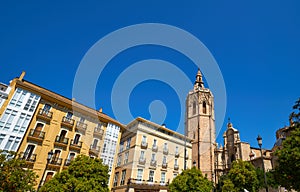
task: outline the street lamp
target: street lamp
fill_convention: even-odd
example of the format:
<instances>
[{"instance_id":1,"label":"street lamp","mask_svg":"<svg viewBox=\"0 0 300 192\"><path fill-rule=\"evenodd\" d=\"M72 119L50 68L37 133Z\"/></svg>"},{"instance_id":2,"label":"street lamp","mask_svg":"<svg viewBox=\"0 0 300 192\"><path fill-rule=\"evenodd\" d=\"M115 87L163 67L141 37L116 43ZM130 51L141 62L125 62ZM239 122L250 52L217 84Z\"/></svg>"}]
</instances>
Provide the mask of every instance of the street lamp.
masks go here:
<instances>
[{"instance_id":1,"label":"street lamp","mask_svg":"<svg viewBox=\"0 0 300 192\"><path fill-rule=\"evenodd\" d=\"M268 192L268 188L266 174L265 169L263 156L262 149L262 137L259 135L258 134L257 141L260 148L260 150L262 162L263 171L264 175L264 179L266 192Z\"/></svg>"},{"instance_id":2,"label":"street lamp","mask_svg":"<svg viewBox=\"0 0 300 192\"><path fill-rule=\"evenodd\" d=\"M48 167L48 165L50 161L51 160L53 155L53 151L52 150L48 152L47 159L46 167L45 168L41 179L39 184L37 192L38 190L39 192L39 190L42 185L43 179L46 171Z\"/></svg>"}]
</instances>

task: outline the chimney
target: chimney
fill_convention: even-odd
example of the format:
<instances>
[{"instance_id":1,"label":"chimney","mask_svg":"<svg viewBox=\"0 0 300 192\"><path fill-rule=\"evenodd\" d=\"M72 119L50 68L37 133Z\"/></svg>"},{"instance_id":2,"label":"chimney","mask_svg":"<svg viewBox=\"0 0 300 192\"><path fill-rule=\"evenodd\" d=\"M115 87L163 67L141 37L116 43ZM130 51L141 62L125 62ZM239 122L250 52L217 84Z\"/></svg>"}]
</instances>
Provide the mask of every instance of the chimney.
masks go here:
<instances>
[{"instance_id":1,"label":"chimney","mask_svg":"<svg viewBox=\"0 0 300 192\"><path fill-rule=\"evenodd\" d=\"M72 98L72 101L76 101L76 99L74 98Z\"/></svg>"},{"instance_id":2,"label":"chimney","mask_svg":"<svg viewBox=\"0 0 300 192\"><path fill-rule=\"evenodd\" d=\"M100 113L102 113L102 110L103 112L102 106L99 110Z\"/></svg>"},{"instance_id":3,"label":"chimney","mask_svg":"<svg viewBox=\"0 0 300 192\"><path fill-rule=\"evenodd\" d=\"M20 74L19 80L22 81L26 73L25 71L22 71L21 76Z\"/></svg>"}]
</instances>

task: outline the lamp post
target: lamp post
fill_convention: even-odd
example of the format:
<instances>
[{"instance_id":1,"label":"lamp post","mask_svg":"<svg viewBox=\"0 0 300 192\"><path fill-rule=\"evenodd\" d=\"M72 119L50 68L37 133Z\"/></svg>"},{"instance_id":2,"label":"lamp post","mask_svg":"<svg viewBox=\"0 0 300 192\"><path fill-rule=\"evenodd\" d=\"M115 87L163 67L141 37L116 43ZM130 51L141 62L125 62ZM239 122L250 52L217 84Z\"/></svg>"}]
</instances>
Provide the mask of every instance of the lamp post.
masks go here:
<instances>
[{"instance_id":1,"label":"lamp post","mask_svg":"<svg viewBox=\"0 0 300 192\"><path fill-rule=\"evenodd\" d=\"M39 192L39 190L42 185L43 179L46 171L48 167L48 165L50 161L51 160L53 155L53 151L52 150L48 152L47 159L46 167L45 168L41 179L39 184L37 192L38 190Z\"/></svg>"},{"instance_id":2,"label":"lamp post","mask_svg":"<svg viewBox=\"0 0 300 192\"><path fill-rule=\"evenodd\" d=\"M262 149L262 137L259 135L258 134L257 141L260 148L260 150L262 162L263 171L264 175L264 179L266 192L268 192L268 188L266 174L265 169L263 156Z\"/></svg>"}]
</instances>

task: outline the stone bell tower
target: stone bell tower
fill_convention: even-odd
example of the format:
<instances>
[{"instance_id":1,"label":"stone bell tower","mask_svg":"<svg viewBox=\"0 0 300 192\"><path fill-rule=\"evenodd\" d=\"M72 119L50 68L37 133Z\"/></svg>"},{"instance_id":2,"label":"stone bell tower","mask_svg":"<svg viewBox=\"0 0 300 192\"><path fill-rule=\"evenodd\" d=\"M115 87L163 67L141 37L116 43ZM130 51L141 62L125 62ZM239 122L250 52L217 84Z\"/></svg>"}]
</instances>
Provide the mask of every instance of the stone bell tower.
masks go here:
<instances>
[{"instance_id":1,"label":"stone bell tower","mask_svg":"<svg viewBox=\"0 0 300 192\"><path fill-rule=\"evenodd\" d=\"M213 181L214 175L214 161L215 137L215 127L214 104L214 100L213 95L209 89L204 87L202 76L199 68L194 85L194 89L189 92L186 99L186 108L185 133L189 138L193 139L192 146L192 162L193 166L194 166L202 171L203 175L206 175L209 180Z\"/></svg>"}]
</instances>

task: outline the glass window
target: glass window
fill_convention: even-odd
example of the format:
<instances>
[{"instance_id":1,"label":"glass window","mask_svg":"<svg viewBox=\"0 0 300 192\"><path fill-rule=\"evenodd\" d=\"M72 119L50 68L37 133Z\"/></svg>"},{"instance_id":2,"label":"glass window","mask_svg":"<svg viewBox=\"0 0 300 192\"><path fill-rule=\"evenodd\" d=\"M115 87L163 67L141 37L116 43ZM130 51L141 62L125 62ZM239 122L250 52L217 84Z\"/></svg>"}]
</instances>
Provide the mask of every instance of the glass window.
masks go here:
<instances>
[{"instance_id":1,"label":"glass window","mask_svg":"<svg viewBox=\"0 0 300 192\"><path fill-rule=\"evenodd\" d=\"M147 137L144 135L143 134L142 142L146 143Z\"/></svg>"},{"instance_id":2,"label":"glass window","mask_svg":"<svg viewBox=\"0 0 300 192\"><path fill-rule=\"evenodd\" d=\"M127 139L127 142L126 149L129 149L130 147L131 137Z\"/></svg>"},{"instance_id":3,"label":"glass window","mask_svg":"<svg viewBox=\"0 0 300 192\"><path fill-rule=\"evenodd\" d=\"M124 185L125 181L126 174L126 170L123 170L122 173L120 185Z\"/></svg>"},{"instance_id":4,"label":"glass window","mask_svg":"<svg viewBox=\"0 0 300 192\"><path fill-rule=\"evenodd\" d=\"M178 154L179 150L178 146L176 146L175 151L176 154Z\"/></svg>"},{"instance_id":5,"label":"glass window","mask_svg":"<svg viewBox=\"0 0 300 192\"><path fill-rule=\"evenodd\" d=\"M137 179L138 181L142 181L143 175L143 169L138 169L137 175Z\"/></svg>"},{"instance_id":6,"label":"glass window","mask_svg":"<svg viewBox=\"0 0 300 192\"><path fill-rule=\"evenodd\" d=\"M157 140L155 138L153 141L153 146L156 146L157 144Z\"/></svg>"},{"instance_id":7,"label":"glass window","mask_svg":"<svg viewBox=\"0 0 300 192\"><path fill-rule=\"evenodd\" d=\"M142 151L141 150L140 157L142 160L144 157L144 153L146 152Z\"/></svg>"},{"instance_id":8,"label":"glass window","mask_svg":"<svg viewBox=\"0 0 300 192\"><path fill-rule=\"evenodd\" d=\"M117 164L117 166L120 166L121 164L122 159L122 155L121 153L118 157Z\"/></svg>"},{"instance_id":9,"label":"glass window","mask_svg":"<svg viewBox=\"0 0 300 192\"><path fill-rule=\"evenodd\" d=\"M0 146L1 144L4 139L6 135L4 134L0 134Z\"/></svg>"},{"instance_id":10,"label":"glass window","mask_svg":"<svg viewBox=\"0 0 300 192\"><path fill-rule=\"evenodd\" d=\"M154 170L150 170L149 175L149 182L153 182L154 178L153 180L154 176Z\"/></svg>"},{"instance_id":11,"label":"glass window","mask_svg":"<svg viewBox=\"0 0 300 192\"><path fill-rule=\"evenodd\" d=\"M167 161L166 156L163 156L163 164L166 164Z\"/></svg>"},{"instance_id":12,"label":"glass window","mask_svg":"<svg viewBox=\"0 0 300 192\"><path fill-rule=\"evenodd\" d=\"M175 159L175 165L178 165L178 159Z\"/></svg>"},{"instance_id":13,"label":"glass window","mask_svg":"<svg viewBox=\"0 0 300 192\"><path fill-rule=\"evenodd\" d=\"M119 174L119 172L116 172L114 178L113 185L114 187L117 186Z\"/></svg>"},{"instance_id":14,"label":"glass window","mask_svg":"<svg viewBox=\"0 0 300 192\"><path fill-rule=\"evenodd\" d=\"M153 153L151 159L153 161L155 161L155 153Z\"/></svg>"},{"instance_id":15,"label":"glass window","mask_svg":"<svg viewBox=\"0 0 300 192\"><path fill-rule=\"evenodd\" d=\"M129 152L128 150L125 154L124 160L124 164L128 163L128 160Z\"/></svg>"},{"instance_id":16,"label":"glass window","mask_svg":"<svg viewBox=\"0 0 300 192\"><path fill-rule=\"evenodd\" d=\"M165 172L161 172L161 181L159 182L164 183L165 183L165 179L166 173Z\"/></svg>"},{"instance_id":17,"label":"glass window","mask_svg":"<svg viewBox=\"0 0 300 192\"><path fill-rule=\"evenodd\" d=\"M120 144L119 154L120 153L124 150L124 143L123 140Z\"/></svg>"}]
</instances>

